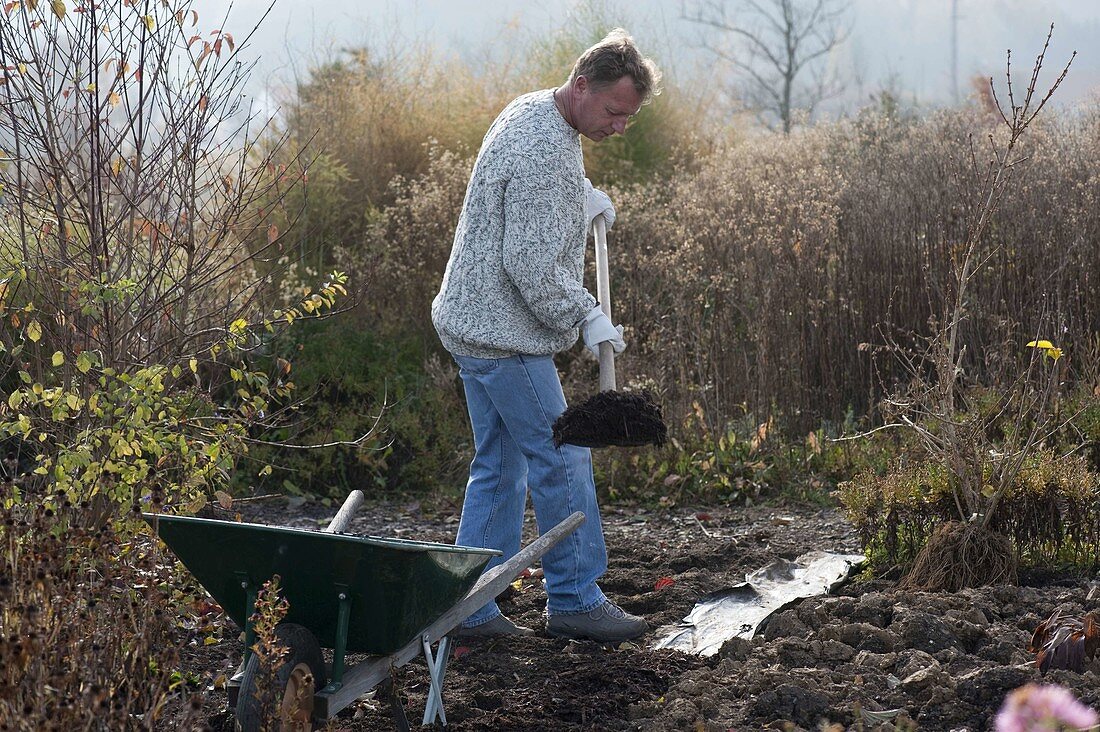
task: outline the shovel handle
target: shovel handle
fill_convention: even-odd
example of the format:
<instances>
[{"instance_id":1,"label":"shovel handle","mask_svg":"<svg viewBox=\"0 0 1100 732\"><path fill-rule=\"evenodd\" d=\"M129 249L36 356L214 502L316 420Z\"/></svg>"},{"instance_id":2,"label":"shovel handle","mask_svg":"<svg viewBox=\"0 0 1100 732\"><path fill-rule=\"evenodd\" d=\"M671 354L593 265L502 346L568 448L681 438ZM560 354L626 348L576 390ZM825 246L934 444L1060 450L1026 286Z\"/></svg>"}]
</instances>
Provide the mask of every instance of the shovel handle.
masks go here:
<instances>
[{"instance_id":1,"label":"shovel handle","mask_svg":"<svg viewBox=\"0 0 1100 732\"><path fill-rule=\"evenodd\" d=\"M608 260L606 237L606 221L602 214L595 217L593 224L596 258L597 292L602 311L610 321L612 317L609 281ZM615 356L614 349L610 342L605 341L598 344L599 354L599 391L616 390L616 378L614 362Z\"/></svg>"}]
</instances>

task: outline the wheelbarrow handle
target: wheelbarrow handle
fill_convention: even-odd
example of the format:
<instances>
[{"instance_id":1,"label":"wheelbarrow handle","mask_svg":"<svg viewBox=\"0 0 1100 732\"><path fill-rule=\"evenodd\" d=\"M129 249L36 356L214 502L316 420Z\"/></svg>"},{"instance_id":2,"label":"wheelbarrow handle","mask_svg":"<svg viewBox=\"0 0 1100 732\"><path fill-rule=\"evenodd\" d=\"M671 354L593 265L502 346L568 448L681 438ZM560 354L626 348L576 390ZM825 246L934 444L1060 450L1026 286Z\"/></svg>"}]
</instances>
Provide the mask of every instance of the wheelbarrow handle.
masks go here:
<instances>
[{"instance_id":1,"label":"wheelbarrow handle","mask_svg":"<svg viewBox=\"0 0 1100 732\"><path fill-rule=\"evenodd\" d=\"M352 491L326 529L325 532L330 533L338 533L343 531L359 508L365 500L365 495L362 491L357 489Z\"/></svg>"}]
</instances>

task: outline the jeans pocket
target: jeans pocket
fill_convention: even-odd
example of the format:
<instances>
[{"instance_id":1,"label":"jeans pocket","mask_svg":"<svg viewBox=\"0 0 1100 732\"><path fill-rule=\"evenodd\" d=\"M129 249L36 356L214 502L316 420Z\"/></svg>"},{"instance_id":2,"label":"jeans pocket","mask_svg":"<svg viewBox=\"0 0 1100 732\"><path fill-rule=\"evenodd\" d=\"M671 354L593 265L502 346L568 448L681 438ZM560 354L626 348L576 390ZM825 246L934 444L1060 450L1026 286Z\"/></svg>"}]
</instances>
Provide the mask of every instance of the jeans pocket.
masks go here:
<instances>
[{"instance_id":1,"label":"jeans pocket","mask_svg":"<svg viewBox=\"0 0 1100 732\"><path fill-rule=\"evenodd\" d=\"M474 374L485 374L495 369L499 363L499 359L486 359L467 356L460 356L452 354L454 359L462 371Z\"/></svg>"}]
</instances>

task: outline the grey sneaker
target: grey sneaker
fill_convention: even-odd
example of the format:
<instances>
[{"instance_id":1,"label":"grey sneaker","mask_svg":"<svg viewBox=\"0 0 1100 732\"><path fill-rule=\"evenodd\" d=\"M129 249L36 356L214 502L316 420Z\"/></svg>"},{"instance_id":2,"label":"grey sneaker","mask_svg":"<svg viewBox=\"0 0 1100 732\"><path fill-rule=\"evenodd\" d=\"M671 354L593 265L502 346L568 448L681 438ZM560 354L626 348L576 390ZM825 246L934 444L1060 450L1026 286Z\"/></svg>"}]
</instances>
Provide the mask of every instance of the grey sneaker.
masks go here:
<instances>
[{"instance_id":1,"label":"grey sneaker","mask_svg":"<svg viewBox=\"0 0 1100 732\"><path fill-rule=\"evenodd\" d=\"M605 603L586 613L572 614L555 614L548 617L546 628L549 635L578 639L587 639L603 642L619 642L635 638L650 630L647 622L642 618L627 613L608 599Z\"/></svg>"},{"instance_id":2,"label":"grey sneaker","mask_svg":"<svg viewBox=\"0 0 1100 732\"><path fill-rule=\"evenodd\" d=\"M518 626L501 614L487 622L473 627L460 626L455 633L458 638L465 639L481 639L506 636L529 636L534 635L534 630L522 626Z\"/></svg>"}]
</instances>

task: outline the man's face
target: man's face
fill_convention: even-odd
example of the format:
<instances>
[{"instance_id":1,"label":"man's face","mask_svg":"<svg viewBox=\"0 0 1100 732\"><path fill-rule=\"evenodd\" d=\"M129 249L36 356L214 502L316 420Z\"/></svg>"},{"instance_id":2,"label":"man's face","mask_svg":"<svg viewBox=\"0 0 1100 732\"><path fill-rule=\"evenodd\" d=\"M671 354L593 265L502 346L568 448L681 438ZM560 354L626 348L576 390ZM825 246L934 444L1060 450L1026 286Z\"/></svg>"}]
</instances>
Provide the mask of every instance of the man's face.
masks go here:
<instances>
[{"instance_id":1,"label":"man's face","mask_svg":"<svg viewBox=\"0 0 1100 732\"><path fill-rule=\"evenodd\" d=\"M628 76L623 77L613 84L594 90L585 76L579 76L574 83L575 102L574 107L574 122L578 131L590 139L597 142L616 134L623 134L631 117L639 111L643 100L634 87L633 80Z\"/></svg>"}]
</instances>

